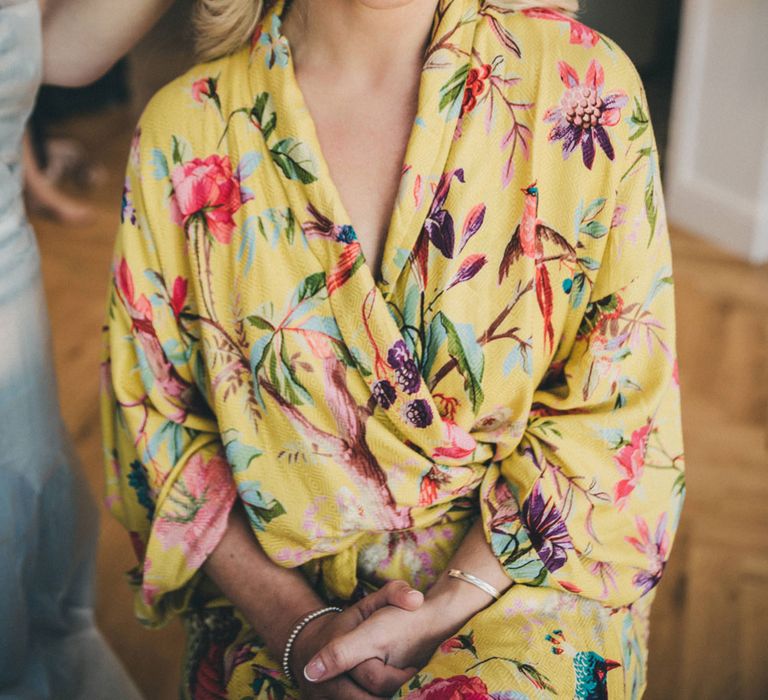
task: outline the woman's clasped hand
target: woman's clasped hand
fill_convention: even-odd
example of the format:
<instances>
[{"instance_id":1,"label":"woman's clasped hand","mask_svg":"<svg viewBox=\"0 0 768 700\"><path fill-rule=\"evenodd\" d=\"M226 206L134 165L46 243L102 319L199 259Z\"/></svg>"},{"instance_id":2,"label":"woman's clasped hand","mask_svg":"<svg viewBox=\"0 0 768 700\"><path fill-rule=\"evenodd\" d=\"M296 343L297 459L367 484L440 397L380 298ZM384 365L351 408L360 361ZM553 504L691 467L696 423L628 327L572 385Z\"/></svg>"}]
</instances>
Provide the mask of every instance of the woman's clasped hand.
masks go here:
<instances>
[{"instance_id":1,"label":"woman's clasped hand","mask_svg":"<svg viewBox=\"0 0 768 700\"><path fill-rule=\"evenodd\" d=\"M419 591L414 590L404 581L392 581L340 613L324 615L306 625L296 640L291 656L291 669L298 683L302 699L369 700L373 698L390 697L425 665L442 640L432 606Z\"/></svg>"}]
</instances>

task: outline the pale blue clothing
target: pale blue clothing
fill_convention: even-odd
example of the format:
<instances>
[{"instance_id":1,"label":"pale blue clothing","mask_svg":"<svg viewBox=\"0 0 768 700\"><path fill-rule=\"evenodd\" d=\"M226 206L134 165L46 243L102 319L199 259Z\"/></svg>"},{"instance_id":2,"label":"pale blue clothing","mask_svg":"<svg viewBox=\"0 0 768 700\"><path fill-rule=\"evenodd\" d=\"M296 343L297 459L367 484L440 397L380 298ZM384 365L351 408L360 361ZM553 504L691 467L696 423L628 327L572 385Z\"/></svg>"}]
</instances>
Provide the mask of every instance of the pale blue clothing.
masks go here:
<instances>
[{"instance_id":1,"label":"pale blue clothing","mask_svg":"<svg viewBox=\"0 0 768 700\"><path fill-rule=\"evenodd\" d=\"M41 34L38 0L0 0L0 698L88 700L141 697L93 623L92 587L98 515L84 482L76 471L59 415L37 244L26 218L22 199L21 144L25 123L33 105L41 74Z\"/></svg>"}]
</instances>

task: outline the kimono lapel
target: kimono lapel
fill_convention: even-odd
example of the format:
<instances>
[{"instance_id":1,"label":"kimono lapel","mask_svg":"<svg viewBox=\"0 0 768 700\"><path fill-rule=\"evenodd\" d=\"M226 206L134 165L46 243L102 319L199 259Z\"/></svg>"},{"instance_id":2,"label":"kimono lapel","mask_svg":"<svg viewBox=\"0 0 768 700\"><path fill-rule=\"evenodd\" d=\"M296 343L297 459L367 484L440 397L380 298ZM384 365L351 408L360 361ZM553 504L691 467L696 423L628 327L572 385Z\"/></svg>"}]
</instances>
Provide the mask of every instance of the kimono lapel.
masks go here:
<instances>
[{"instance_id":1,"label":"kimono lapel","mask_svg":"<svg viewBox=\"0 0 768 700\"><path fill-rule=\"evenodd\" d=\"M414 207L403 192L409 173L426 183L440 179L453 141L458 115L441 109L447 90L463 91L477 18L478 0L439 0L419 90L417 117L408 143L401 191L394 208L384 246L381 285L376 284L321 152L315 127L295 76L288 41L280 32L281 17L287 5L285 0L278 0L265 16L255 36L251 67L255 115L280 181L311 250L322 266L329 300L345 345L356 362L360 373L371 389L372 401L386 413L403 440L430 458L449 464L465 464L476 448L475 440L459 426L443 420L387 306L387 298L422 232L429 206ZM315 354L333 352L326 343L312 343Z\"/></svg>"}]
</instances>

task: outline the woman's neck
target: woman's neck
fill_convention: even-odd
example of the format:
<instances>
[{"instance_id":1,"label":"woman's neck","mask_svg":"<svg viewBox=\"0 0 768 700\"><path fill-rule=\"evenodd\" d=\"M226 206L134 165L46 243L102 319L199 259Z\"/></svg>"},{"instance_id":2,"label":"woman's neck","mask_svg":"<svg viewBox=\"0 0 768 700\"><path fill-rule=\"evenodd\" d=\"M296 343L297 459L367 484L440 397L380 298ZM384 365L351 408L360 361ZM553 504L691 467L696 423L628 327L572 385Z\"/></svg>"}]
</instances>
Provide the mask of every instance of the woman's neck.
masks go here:
<instances>
[{"instance_id":1,"label":"woman's neck","mask_svg":"<svg viewBox=\"0 0 768 700\"><path fill-rule=\"evenodd\" d=\"M293 0L283 27L283 31L291 46L293 58L298 70L335 76L339 80L358 82L370 85L372 81L386 81L403 75L404 70L421 68L438 0Z\"/></svg>"}]
</instances>

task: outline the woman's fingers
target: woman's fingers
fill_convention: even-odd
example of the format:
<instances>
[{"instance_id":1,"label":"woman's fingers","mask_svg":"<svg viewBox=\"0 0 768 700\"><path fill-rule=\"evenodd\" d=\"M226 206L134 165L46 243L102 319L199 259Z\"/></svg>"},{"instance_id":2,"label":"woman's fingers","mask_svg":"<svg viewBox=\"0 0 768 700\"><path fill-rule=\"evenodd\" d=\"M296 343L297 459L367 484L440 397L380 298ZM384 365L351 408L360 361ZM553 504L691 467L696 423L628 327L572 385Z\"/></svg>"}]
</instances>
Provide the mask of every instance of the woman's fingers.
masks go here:
<instances>
[{"instance_id":1,"label":"woman's fingers","mask_svg":"<svg viewBox=\"0 0 768 700\"><path fill-rule=\"evenodd\" d=\"M358 608L364 619L369 617L377 610L387 605L391 605L406 610L414 610L420 607L424 600L423 594L410 586L407 582L399 580L389 582L375 592L368 595L352 606Z\"/></svg>"},{"instance_id":2,"label":"woman's fingers","mask_svg":"<svg viewBox=\"0 0 768 700\"><path fill-rule=\"evenodd\" d=\"M351 670L349 674L355 681L359 685L378 696L391 697L397 690L417 673L418 669L414 667L401 669L386 664L379 659L368 659Z\"/></svg>"},{"instance_id":3,"label":"woman's fingers","mask_svg":"<svg viewBox=\"0 0 768 700\"><path fill-rule=\"evenodd\" d=\"M381 688L385 695L390 695L414 674L415 670L402 670L385 664L379 659L382 639L380 634L373 633L369 626L372 621L368 621L343 634L332 639L310 659L302 671L306 679L314 683L331 679L350 671L364 662L369 662L354 676L362 686L377 694ZM411 587L406 581L391 581L378 590L359 601L345 612L356 611L364 621L369 619L376 611L389 606L411 612L419 608L424 600L423 595Z\"/></svg>"},{"instance_id":4,"label":"woman's fingers","mask_svg":"<svg viewBox=\"0 0 768 700\"><path fill-rule=\"evenodd\" d=\"M345 634L334 638L312 657L303 670L305 678L312 683L330 679L347 672L366 660L377 657L379 649L376 643L371 637L370 631L360 626Z\"/></svg>"}]
</instances>

